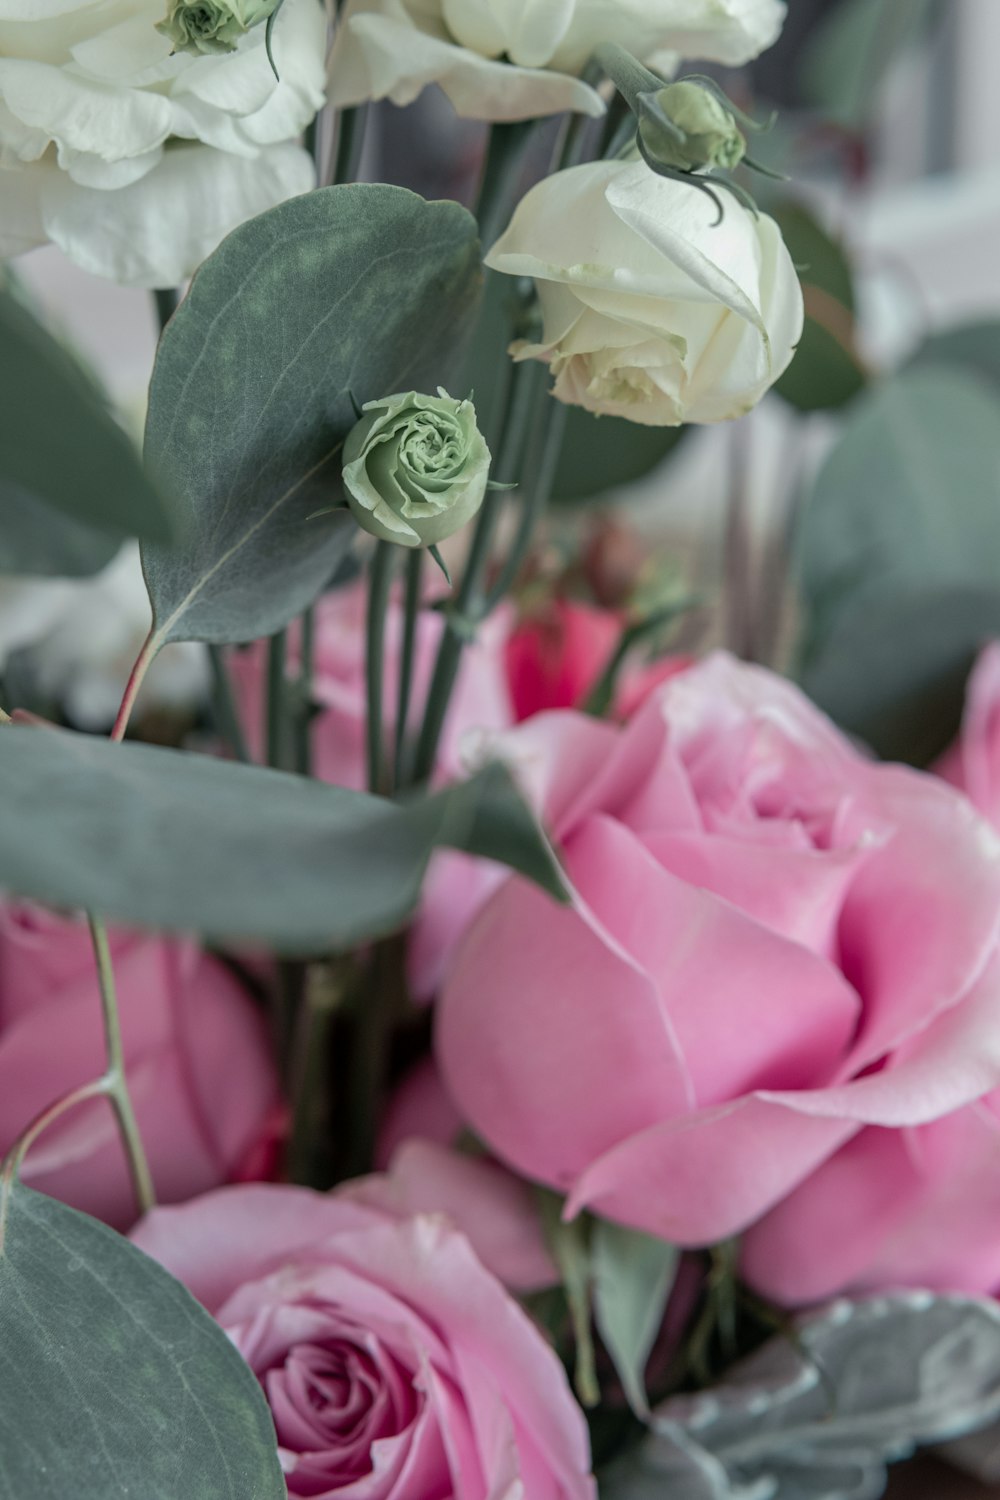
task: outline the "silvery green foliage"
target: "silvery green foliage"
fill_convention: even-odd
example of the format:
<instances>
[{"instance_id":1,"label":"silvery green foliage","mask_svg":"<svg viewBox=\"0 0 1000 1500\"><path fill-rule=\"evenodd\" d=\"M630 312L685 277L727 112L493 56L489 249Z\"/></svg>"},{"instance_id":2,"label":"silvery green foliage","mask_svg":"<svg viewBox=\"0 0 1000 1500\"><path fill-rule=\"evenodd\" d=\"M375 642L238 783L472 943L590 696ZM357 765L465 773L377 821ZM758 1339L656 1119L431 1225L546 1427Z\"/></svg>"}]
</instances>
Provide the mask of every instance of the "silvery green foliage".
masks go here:
<instances>
[{"instance_id":1,"label":"silvery green foliage","mask_svg":"<svg viewBox=\"0 0 1000 1500\"><path fill-rule=\"evenodd\" d=\"M874 1500L884 1492L886 1463L908 1456L917 1445L955 1438L985 1425L1000 1413L1000 1309L991 1301L913 1291L859 1302L841 1301L798 1322L794 1335L774 1339L732 1371L726 1384L697 1395L672 1398L654 1413L655 1429L638 1453L609 1471L601 1487L602 1500Z\"/></svg>"}]
</instances>

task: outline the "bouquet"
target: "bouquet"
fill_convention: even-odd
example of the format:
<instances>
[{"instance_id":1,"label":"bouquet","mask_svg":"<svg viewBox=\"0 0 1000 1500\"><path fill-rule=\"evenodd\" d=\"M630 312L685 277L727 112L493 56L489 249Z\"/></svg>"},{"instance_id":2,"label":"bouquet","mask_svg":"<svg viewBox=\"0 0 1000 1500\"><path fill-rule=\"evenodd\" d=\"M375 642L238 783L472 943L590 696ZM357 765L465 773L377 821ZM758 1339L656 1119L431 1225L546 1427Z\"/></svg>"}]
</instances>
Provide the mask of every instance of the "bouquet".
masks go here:
<instances>
[{"instance_id":1,"label":"bouquet","mask_svg":"<svg viewBox=\"0 0 1000 1500\"><path fill-rule=\"evenodd\" d=\"M132 435L11 259L0 288L0 570L20 581L94 577L137 538L150 618L111 722L85 723L12 651L0 680L0 1490L11 1497L278 1500L867 1500L919 1445L995 1478L1000 1362L1000 653L996 325L933 333L881 364L863 348L850 253L830 231L817 181L859 186L865 118L827 127L822 100L775 120L751 66L782 34L782 0L168 0L0 0L0 247L7 258L49 242L84 271L149 292L160 323L140 456ZM689 542L718 533L707 502L694 521L673 504L679 465L719 423L726 432L721 568L707 583ZM751 514L753 409L781 413L782 489L763 528ZM154 684L181 647L205 668L205 690L189 712L164 712ZM640 481L653 502L610 515L584 503Z\"/></svg>"}]
</instances>

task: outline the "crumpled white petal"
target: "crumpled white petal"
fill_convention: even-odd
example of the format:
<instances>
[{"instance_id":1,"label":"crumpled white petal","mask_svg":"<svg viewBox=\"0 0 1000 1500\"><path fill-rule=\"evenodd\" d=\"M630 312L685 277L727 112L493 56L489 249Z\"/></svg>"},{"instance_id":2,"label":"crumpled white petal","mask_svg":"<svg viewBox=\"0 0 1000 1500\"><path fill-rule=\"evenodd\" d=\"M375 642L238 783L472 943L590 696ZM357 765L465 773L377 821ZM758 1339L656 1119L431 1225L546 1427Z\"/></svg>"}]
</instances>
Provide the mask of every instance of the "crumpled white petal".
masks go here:
<instances>
[{"instance_id":1,"label":"crumpled white petal","mask_svg":"<svg viewBox=\"0 0 1000 1500\"><path fill-rule=\"evenodd\" d=\"M785 0L347 0L331 59L331 94L339 107L387 97L399 106L412 102L426 85L437 82L461 116L495 120L517 119L572 109L597 115L603 109L598 95L578 77L600 43L615 41L668 76L681 56L738 64L749 61L777 39L785 16Z\"/></svg>"},{"instance_id":2,"label":"crumpled white petal","mask_svg":"<svg viewBox=\"0 0 1000 1500\"><path fill-rule=\"evenodd\" d=\"M312 157L296 144L284 143L264 148L256 158L238 157L200 144L172 146L165 151L159 164L135 183L117 190L112 200L104 190L81 185L48 161L27 171L0 174L0 190L6 210L0 223L0 255L9 256L50 240L81 268L124 285L154 288L183 283L234 227L280 202L309 190L315 184Z\"/></svg>"}]
</instances>

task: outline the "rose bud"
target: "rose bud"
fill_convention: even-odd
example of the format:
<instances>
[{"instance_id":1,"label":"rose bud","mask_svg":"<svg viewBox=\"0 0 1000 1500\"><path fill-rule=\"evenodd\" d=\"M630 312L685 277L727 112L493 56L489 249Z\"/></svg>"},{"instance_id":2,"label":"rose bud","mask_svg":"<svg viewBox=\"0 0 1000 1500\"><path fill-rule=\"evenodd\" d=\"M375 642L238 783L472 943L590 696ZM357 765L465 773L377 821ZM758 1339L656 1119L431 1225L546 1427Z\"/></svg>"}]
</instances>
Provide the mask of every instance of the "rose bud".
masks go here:
<instances>
[{"instance_id":1,"label":"rose bud","mask_svg":"<svg viewBox=\"0 0 1000 1500\"><path fill-rule=\"evenodd\" d=\"M360 526L375 537L409 547L431 547L461 529L477 512L486 493L491 456L477 425L473 402L453 400L441 387L437 397L410 391L366 403L361 417L345 441L343 476L348 502Z\"/></svg>"},{"instance_id":2,"label":"rose bud","mask_svg":"<svg viewBox=\"0 0 1000 1500\"><path fill-rule=\"evenodd\" d=\"M169 38L175 52L205 54L233 52L242 37L253 27L267 20L277 10L278 0L172 0L166 18L156 24L156 29Z\"/></svg>"},{"instance_id":3,"label":"rose bud","mask_svg":"<svg viewBox=\"0 0 1000 1500\"><path fill-rule=\"evenodd\" d=\"M683 80L668 85L652 95L643 95L643 106L639 119L639 133L647 153L656 163L684 171L707 167L735 168L746 154L746 141L732 114L715 94L695 81Z\"/></svg>"}]
</instances>

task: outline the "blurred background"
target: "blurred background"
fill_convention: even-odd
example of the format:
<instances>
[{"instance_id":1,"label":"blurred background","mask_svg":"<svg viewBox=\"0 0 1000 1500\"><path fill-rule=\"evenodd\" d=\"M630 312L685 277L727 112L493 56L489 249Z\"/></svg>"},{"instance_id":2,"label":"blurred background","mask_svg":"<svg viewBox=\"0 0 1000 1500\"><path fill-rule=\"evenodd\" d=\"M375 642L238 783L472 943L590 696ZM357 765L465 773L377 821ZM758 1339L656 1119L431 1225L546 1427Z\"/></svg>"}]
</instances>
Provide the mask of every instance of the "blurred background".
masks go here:
<instances>
[{"instance_id":1,"label":"blurred background","mask_svg":"<svg viewBox=\"0 0 1000 1500\"><path fill-rule=\"evenodd\" d=\"M756 153L789 176L786 183L747 182L761 204L779 217L806 286L808 333L790 372L756 412L736 425L661 433L572 412L551 534L591 527L601 513L636 531L670 578L704 602L671 646L716 643L795 672L838 720L888 754L926 761L950 738L959 708L962 676L978 642L1000 628L998 449L1000 426L1000 95L992 72L1000 49L999 0L791 0L785 32L777 45L746 72L720 74L734 99L760 118L777 105L781 118ZM0 662L5 699L89 729L110 723L125 677L147 627L147 605L134 549L128 548L97 574L74 580L4 576L0 550ZM16 275L56 330L97 370L123 420L138 436L158 325L152 297L87 276L48 247L16 261ZM457 121L433 88L409 112L379 105L367 137L362 175L410 184L430 196L470 194L484 144L482 127ZM165 650L146 689L146 711L196 720L209 681L199 646Z\"/></svg>"}]
</instances>

